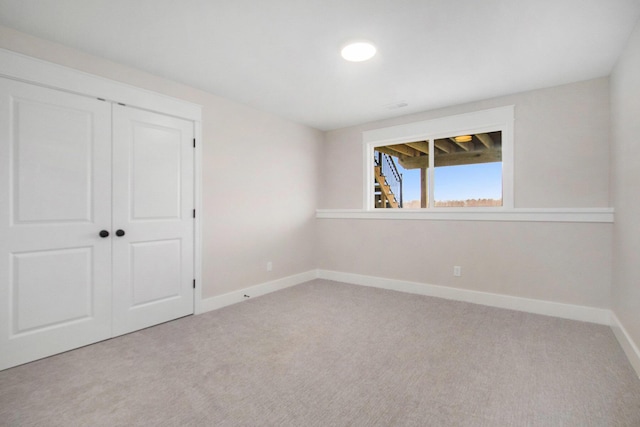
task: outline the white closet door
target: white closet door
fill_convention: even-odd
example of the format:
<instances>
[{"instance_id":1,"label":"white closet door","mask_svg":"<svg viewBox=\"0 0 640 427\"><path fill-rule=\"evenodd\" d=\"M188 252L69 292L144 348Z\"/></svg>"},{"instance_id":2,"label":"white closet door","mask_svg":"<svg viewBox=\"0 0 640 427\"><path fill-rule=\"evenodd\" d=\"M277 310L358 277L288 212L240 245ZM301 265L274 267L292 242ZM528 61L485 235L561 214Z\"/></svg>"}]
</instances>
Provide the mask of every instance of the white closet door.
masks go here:
<instances>
[{"instance_id":1,"label":"white closet door","mask_svg":"<svg viewBox=\"0 0 640 427\"><path fill-rule=\"evenodd\" d=\"M192 211L194 207L194 175L193 122L118 105L113 106L113 230L117 235L120 229L125 235L113 237L113 296L113 336L126 333L193 313L194 305L193 279L194 275L194 223Z\"/></svg>"},{"instance_id":2,"label":"white closet door","mask_svg":"<svg viewBox=\"0 0 640 427\"><path fill-rule=\"evenodd\" d=\"M0 370L111 337L111 237L101 238L98 232L111 229L111 140L110 105L106 102L0 78Z\"/></svg>"}]
</instances>

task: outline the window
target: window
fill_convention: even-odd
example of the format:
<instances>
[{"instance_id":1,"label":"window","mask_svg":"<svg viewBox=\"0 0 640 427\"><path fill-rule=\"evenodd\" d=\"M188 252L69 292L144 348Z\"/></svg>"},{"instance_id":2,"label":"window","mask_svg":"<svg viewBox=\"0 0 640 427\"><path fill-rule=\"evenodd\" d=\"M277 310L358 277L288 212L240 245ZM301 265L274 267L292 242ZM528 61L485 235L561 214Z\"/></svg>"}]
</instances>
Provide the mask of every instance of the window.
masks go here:
<instances>
[{"instance_id":1,"label":"window","mask_svg":"<svg viewBox=\"0 0 640 427\"><path fill-rule=\"evenodd\" d=\"M364 132L366 167L365 203L367 208L439 209L448 208L513 208L513 152L512 148L513 106L490 110Z\"/></svg>"}]
</instances>

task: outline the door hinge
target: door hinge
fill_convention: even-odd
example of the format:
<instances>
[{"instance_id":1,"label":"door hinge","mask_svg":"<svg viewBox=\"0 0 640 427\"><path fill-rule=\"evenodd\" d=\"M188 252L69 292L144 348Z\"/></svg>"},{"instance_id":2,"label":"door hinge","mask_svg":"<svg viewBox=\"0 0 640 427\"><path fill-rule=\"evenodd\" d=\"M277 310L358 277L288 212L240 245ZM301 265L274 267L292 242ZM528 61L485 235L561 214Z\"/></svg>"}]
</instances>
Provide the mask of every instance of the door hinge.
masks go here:
<instances>
[{"instance_id":1,"label":"door hinge","mask_svg":"<svg viewBox=\"0 0 640 427\"><path fill-rule=\"evenodd\" d=\"M196 145L196 140L197 139L193 138L193 146L195 149Z\"/></svg>"},{"instance_id":2,"label":"door hinge","mask_svg":"<svg viewBox=\"0 0 640 427\"><path fill-rule=\"evenodd\" d=\"M197 210L193 209L193 218L196 218L196 211Z\"/></svg>"},{"instance_id":3,"label":"door hinge","mask_svg":"<svg viewBox=\"0 0 640 427\"><path fill-rule=\"evenodd\" d=\"M193 289L197 288L196 287L196 281L197 280L193 279Z\"/></svg>"}]
</instances>

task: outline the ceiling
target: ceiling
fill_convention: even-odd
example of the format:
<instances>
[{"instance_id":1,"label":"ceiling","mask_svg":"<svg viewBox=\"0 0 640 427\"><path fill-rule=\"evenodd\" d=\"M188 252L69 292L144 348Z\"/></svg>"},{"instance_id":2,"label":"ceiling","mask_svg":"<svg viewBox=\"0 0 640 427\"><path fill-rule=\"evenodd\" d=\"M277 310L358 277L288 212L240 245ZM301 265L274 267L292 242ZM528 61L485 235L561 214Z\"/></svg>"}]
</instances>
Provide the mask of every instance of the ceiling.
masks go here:
<instances>
[{"instance_id":1,"label":"ceiling","mask_svg":"<svg viewBox=\"0 0 640 427\"><path fill-rule=\"evenodd\" d=\"M640 0L223 0L0 0L0 24L219 95L324 131L385 118L524 91L609 75L640 14ZM378 54L369 62L349 63L340 58L340 49L347 41L364 38L377 44Z\"/></svg>"}]
</instances>

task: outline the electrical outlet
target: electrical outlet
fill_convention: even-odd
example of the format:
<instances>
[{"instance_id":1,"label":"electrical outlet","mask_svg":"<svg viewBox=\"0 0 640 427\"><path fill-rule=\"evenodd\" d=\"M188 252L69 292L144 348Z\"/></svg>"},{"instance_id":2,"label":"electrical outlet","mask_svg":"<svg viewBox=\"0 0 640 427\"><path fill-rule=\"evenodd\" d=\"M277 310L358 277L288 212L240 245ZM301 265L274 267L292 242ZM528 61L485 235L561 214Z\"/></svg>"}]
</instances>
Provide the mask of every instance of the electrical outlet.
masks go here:
<instances>
[{"instance_id":1,"label":"electrical outlet","mask_svg":"<svg viewBox=\"0 0 640 427\"><path fill-rule=\"evenodd\" d=\"M460 277L461 275L461 266L454 266L453 271L453 275L457 277Z\"/></svg>"},{"instance_id":2,"label":"electrical outlet","mask_svg":"<svg viewBox=\"0 0 640 427\"><path fill-rule=\"evenodd\" d=\"M267 262L266 266L266 270L268 271L272 271L273 267L273 265L271 261L270 261L268 262Z\"/></svg>"}]
</instances>

